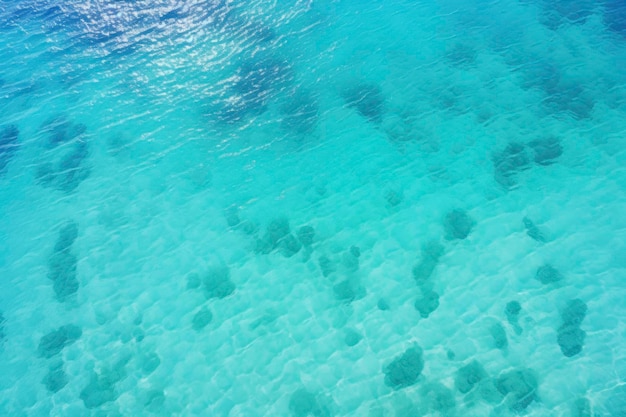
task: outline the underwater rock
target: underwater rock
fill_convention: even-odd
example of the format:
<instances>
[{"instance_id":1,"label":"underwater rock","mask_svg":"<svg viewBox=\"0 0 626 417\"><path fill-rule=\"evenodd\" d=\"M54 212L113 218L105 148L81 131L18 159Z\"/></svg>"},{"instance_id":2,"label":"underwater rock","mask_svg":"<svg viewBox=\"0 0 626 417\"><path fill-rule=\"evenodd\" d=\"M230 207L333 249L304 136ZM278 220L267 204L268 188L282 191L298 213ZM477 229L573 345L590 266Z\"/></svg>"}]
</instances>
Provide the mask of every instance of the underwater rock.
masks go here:
<instances>
[{"instance_id":1,"label":"underwater rock","mask_svg":"<svg viewBox=\"0 0 626 417\"><path fill-rule=\"evenodd\" d=\"M523 62L521 68L523 79L522 87L526 89L531 88L538 88L548 95L557 91L562 77L561 68L550 60L540 56L538 57L530 57Z\"/></svg>"},{"instance_id":2,"label":"underwater rock","mask_svg":"<svg viewBox=\"0 0 626 417\"><path fill-rule=\"evenodd\" d=\"M74 191L82 182L90 176L90 169L82 164L88 156L88 148L86 142L77 142L63 158L62 158L57 167L56 176L56 188L67 193Z\"/></svg>"},{"instance_id":3,"label":"underwater rock","mask_svg":"<svg viewBox=\"0 0 626 417\"><path fill-rule=\"evenodd\" d=\"M568 302L566 306L561 313L561 318L564 325L573 326L580 326L586 316L587 310L588 308L586 303L580 299L573 299Z\"/></svg>"},{"instance_id":4,"label":"underwater rock","mask_svg":"<svg viewBox=\"0 0 626 417\"><path fill-rule=\"evenodd\" d=\"M362 338L362 337L359 333L352 329L348 329L345 331L345 335L344 339L347 346L352 347L358 344Z\"/></svg>"},{"instance_id":5,"label":"underwater rock","mask_svg":"<svg viewBox=\"0 0 626 417\"><path fill-rule=\"evenodd\" d=\"M514 329L517 334L522 334L522 329L519 323L519 315L521 311L521 306L519 302L515 301L510 301L505 308L505 314L508 322Z\"/></svg>"},{"instance_id":6,"label":"underwater rock","mask_svg":"<svg viewBox=\"0 0 626 417\"><path fill-rule=\"evenodd\" d=\"M192 320L192 327L194 331L199 331L206 327L212 320L213 316L210 310L204 305L194 316Z\"/></svg>"},{"instance_id":7,"label":"underwater rock","mask_svg":"<svg viewBox=\"0 0 626 417\"><path fill-rule=\"evenodd\" d=\"M287 61L276 56L259 54L258 56L246 59L242 62L236 74L237 79L233 87L233 90L245 97L249 101L253 101L257 100L264 103L268 99L270 94L277 91L288 82L293 80L293 72L291 67Z\"/></svg>"},{"instance_id":8,"label":"underwater rock","mask_svg":"<svg viewBox=\"0 0 626 417\"><path fill-rule=\"evenodd\" d=\"M255 253L260 254L266 255L270 253L275 249L273 246L267 239L263 238L260 238L256 240L254 250Z\"/></svg>"},{"instance_id":9,"label":"underwater rock","mask_svg":"<svg viewBox=\"0 0 626 417\"><path fill-rule=\"evenodd\" d=\"M385 199L387 202L388 206L393 207L397 206L403 201L403 197L402 193L396 191L391 189L390 189L385 192Z\"/></svg>"},{"instance_id":10,"label":"underwater rock","mask_svg":"<svg viewBox=\"0 0 626 417\"><path fill-rule=\"evenodd\" d=\"M236 117L230 115L228 120L232 122L241 120L253 115L257 115L264 112L270 99L288 83L293 80L293 73L291 67L288 62L275 56L259 55L258 57L246 59L241 64L236 74L236 81L232 87L231 91L238 99L236 107L232 107L230 111L235 111Z\"/></svg>"},{"instance_id":11,"label":"underwater rock","mask_svg":"<svg viewBox=\"0 0 626 417\"><path fill-rule=\"evenodd\" d=\"M568 357L572 357L580 353L583 348L586 335L586 332L576 325L565 325L560 326L557 333L557 342L564 356Z\"/></svg>"},{"instance_id":12,"label":"underwater rock","mask_svg":"<svg viewBox=\"0 0 626 417\"><path fill-rule=\"evenodd\" d=\"M523 223L526 229L527 235L537 242L545 242L546 240L544 236L537 226L527 217L523 217Z\"/></svg>"},{"instance_id":13,"label":"underwater rock","mask_svg":"<svg viewBox=\"0 0 626 417\"><path fill-rule=\"evenodd\" d=\"M304 389L299 389L291 395L289 403L289 408L292 413L295 417L306 417L310 415L317 406L317 402L314 395Z\"/></svg>"},{"instance_id":14,"label":"underwater rock","mask_svg":"<svg viewBox=\"0 0 626 417\"><path fill-rule=\"evenodd\" d=\"M318 400L314 394L304 389L299 389L293 393L290 398L288 407L291 413L295 417L307 417L311 416L318 417L330 417L331 415L330 410Z\"/></svg>"},{"instance_id":15,"label":"underwater rock","mask_svg":"<svg viewBox=\"0 0 626 417\"><path fill-rule=\"evenodd\" d=\"M67 346L71 345L82 336L82 330L77 326L71 324L62 326L56 330L50 332L41 338L38 348L38 352L41 357L50 358L58 354Z\"/></svg>"},{"instance_id":16,"label":"underwater rock","mask_svg":"<svg viewBox=\"0 0 626 417\"><path fill-rule=\"evenodd\" d=\"M204 292L207 298L217 298L222 299L232 294L235 290L235 284L231 281L229 268L225 266L218 266L210 269L203 277L203 286Z\"/></svg>"},{"instance_id":17,"label":"underwater rock","mask_svg":"<svg viewBox=\"0 0 626 417\"><path fill-rule=\"evenodd\" d=\"M0 174L3 173L6 167L13 157L19 147L18 137L20 132L16 125L5 125L0 128Z\"/></svg>"},{"instance_id":18,"label":"underwater rock","mask_svg":"<svg viewBox=\"0 0 626 417\"><path fill-rule=\"evenodd\" d=\"M59 116L49 120L42 126L41 130L47 138L47 145L51 147L56 147L62 144L68 143L72 141L80 139L82 135L86 133L87 127L81 123L75 123L64 116Z\"/></svg>"},{"instance_id":19,"label":"underwater rock","mask_svg":"<svg viewBox=\"0 0 626 417\"><path fill-rule=\"evenodd\" d=\"M233 205L225 209L224 213L227 223L229 227L234 227L240 224L241 222L238 212L238 207L237 207Z\"/></svg>"},{"instance_id":20,"label":"underwater rock","mask_svg":"<svg viewBox=\"0 0 626 417\"><path fill-rule=\"evenodd\" d=\"M413 345L384 368L385 380L385 384L395 390L397 390L408 387L416 383L423 369L424 365L422 350L418 345Z\"/></svg>"},{"instance_id":21,"label":"underwater rock","mask_svg":"<svg viewBox=\"0 0 626 417\"><path fill-rule=\"evenodd\" d=\"M413 277L415 280L418 286L426 286L436 267L445 249L437 240L431 240L422 246L421 251L421 260L412 270Z\"/></svg>"},{"instance_id":22,"label":"underwater rock","mask_svg":"<svg viewBox=\"0 0 626 417\"><path fill-rule=\"evenodd\" d=\"M428 318L439 306L439 294L434 291L429 290L423 292L414 303L414 307L418 310L422 318Z\"/></svg>"},{"instance_id":23,"label":"underwater rock","mask_svg":"<svg viewBox=\"0 0 626 417\"><path fill-rule=\"evenodd\" d=\"M293 80L293 72L288 62L276 56L259 53L256 57L243 60L235 74L235 80L233 84L228 90L228 95L224 100L220 109L215 112L216 119L222 123L231 124L239 123L251 117L258 116L266 111L269 101L282 89Z\"/></svg>"},{"instance_id":24,"label":"underwater rock","mask_svg":"<svg viewBox=\"0 0 626 417\"><path fill-rule=\"evenodd\" d=\"M261 105L256 101L249 102L240 97L234 97L222 104L220 108L213 113L213 115L218 122L228 125L233 125L241 123L251 117L258 116L264 113L266 109L265 105Z\"/></svg>"},{"instance_id":25,"label":"underwater rock","mask_svg":"<svg viewBox=\"0 0 626 417\"><path fill-rule=\"evenodd\" d=\"M59 302L64 302L71 296L77 292L79 287L79 283L77 279L77 257L68 251L61 251L59 252L54 252L50 258L48 265L49 269L48 274L48 278L53 281L53 287L56 297Z\"/></svg>"},{"instance_id":26,"label":"underwater rock","mask_svg":"<svg viewBox=\"0 0 626 417\"><path fill-rule=\"evenodd\" d=\"M390 310L390 306L387 301L383 298L380 298L377 303L377 305L378 309L382 311L386 311Z\"/></svg>"},{"instance_id":27,"label":"underwater rock","mask_svg":"<svg viewBox=\"0 0 626 417\"><path fill-rule=\"evenodd\" d=\"M241 222L240 226L239 226L241 231L247 235L254 235L258 230L258 226L257 224L253 222L248 220L245 220Z\"/></svg>"},{"instance_id":28,"label":"underwater rock","mask_svg":"<svg viewBox=\"0 0 626 417\"><path fill-rule=\"evenodd\" d=\"M494 323L489 330L492 337L494 341L495 348L502 350L508 348L508 339L504 327L499 323Z\"/></svg>"},{"instance_id":29,"label":"underwater rock","mask_svg":"<svg viewBox=\"0 0 626 417\"><path fill-rule=\"evenodd\" d=\"M359 259L361 254L359 246L351 246L349 250L344 253L342 261L344 266L349 270L353 271L357 271L359 268Z\"/></svg>"},{"instance_id":30,"label":"underwater rock","mask_svg":"<svg viewBox=\"0 0 626 417\"><path fill-rule=\"evenodd\" d=\"M378 124L382 122L382 120L385 108L385 101L383 93L381 89L377 84L369 83L362 83L353 87L345 89L342 95L348 107L356 109L360 114L371 122Z\"/></svg>"},{"instance_id":31,"label":"underwater rock","mask_svg":"<svg viewBox=\"0 0 626 417\"><path fill-rule=\"evenodd\" d=\"M478 54L475 48L469 45L462 43L456 43L450 48L446 51L445 56L446 61L452 66L462 68L466 68L470 66L475 63Z\"/></svg>"},{"instance_id":32,"label":"underwater rock","mask_svg":"<svg viewBox=\"0 0 626 417\"><path fill-rule=\"evenodd\" d=\"M382 128L389 140L393 143L399 144L417 139L420 137L414 130L410 118L395 114L387 114L382 123Z\"/></svg>"},{"instance_id":33,"label":"underwater rock","mask_svg":"<svg viewBox=\"0 0 626 417\"><path fill-rule=\"evenodd\" d=\"M583 348L586 336L586 332L580 328L587 312L587 305L581 299L574 299L569 301L565 307L561 312L562 325L557 329L557 342L564 356L568 357L572 357L580 353Z\"/></svg>"},{"instance_id":34,"label":"underwater rock","mask_svg":"<svg viewBox=\"0 0 626 417\"><path fill-rule=\"evenodd\" d=\"M282 117L281 126L284 129L299 134L306 134L312 132L317 125L319 116L319 110L316 98L309 92L303 89L298 89L292 94L281 108Z\"/></svg>"},{"instance_id":35,"label":"underwater rock","mask_svg":"<svg viewBox=\"0 0 626 417\"><path fill-rule=\"evenodd\" d=\"M313 243L315 235L315 231L313 227L306 225L301 227L300 227L297 232L297 236L300 242L306 247L310 247Z\"/></svg>"},{"instance_id":36,"label":"underwater rock","mask_svg":"<svg viewBox=\"0 0 626 417\"><path fill-rule=\"evenodd\" d=\"M521 311L521 306L519 302L515 301L508 302L505 308L505 312L507 317L510 321L517 321L518 316Z\"/></svg>"},{"instance_id":37,"label":"underwater rock","mask_svg":"<svg viewBox=\"0 0 626 417\"><path fill-rule=\"evenodd\" d=\"M539 165L547 166L552 164L563 154L563 148L558 138L554 137L548 137L540 139L534 140L528 143L528 145L532 150L534 154L534 161Z\"/></svg>"},{"instance_id":38,"label":"underwater rock","mask_svg":"<svg viewBox=\"0 0 626 417\"><path fill-rule=\"evenodd\" d=\"M354 285L350 280L343 280L333 286L333 290L335 295L338 300L349 303L357 298L357 289Z\"/></svg>"},{"instance_id":39,"label":"underwater rock","mask_svg":"<svg viewBox=\"0 0 626 417\"><path fill-rule=\"evenodd\" d=\"M563 277L559 271L555 269L552 265L546 264L538 268L536 275L536 279L540 281L544 285L555 283L563 279Z\"/></svg>"},{"instance_id":40,"label":"underwater rock","mask_svg":"<svg viewBox=\"0 0 626 417\"><path fill-rule=\"evenodd\" d=\"M115 385L118 381L114 378L109 378L95 374L91 379L89 384L81 391L79 396L87 409L92 409L97 408L109 402L115 401L118 396L115 390Z\"/></svg>"},{"instance_id":41,"label":"underwater rock","mask_svg":"<svg viewBox=\"0 0 626 417\"><path fill-rule=\"evenodd\" d=\"M36 179L41 185L54 188L67 193L74 191L90 174L90 168L84 164L89 155L89 148L85 137L86 131L86 126L82 124L73 122L64 117L60 116L48 122L41 127L46 139L45 145L55 149L54 154L59 155L54 162L44 161L37 169Z\"/></svg>"},{"instance_id":42,"label":"underwater rock","mask_svg":"<svg viewBox=\"0 0 626 417\"><path fill-rule=\"evenodd\" d=\"M268 254L278 247L280 241L288 235L290 234L290 228L288 219L284 218L278 218L271 221L268 225L265 233L262 238L257 240L255 251L257 253L264 254Z\"/></svg>"},{"instance_id":43,"label":"underwater rock","mask_svg":"<svg viewBox=\"0 0 626 417\"><path fill-rule=\"evenodd\" d=\"M150 352L143 355L140 359L140 366L141 370L145 375L149 375L157 369L161 362L159 357L155 352Z\"/></svg>"},{"instance_id":44,"label":"underwater rock","mask_svg":"<svg viewBox=\"0 0 626 417\"><path fill-rule=\"evenodd\" d=\"M497 380L490 378L485 378L477 384L476 391L480 397L486 402L490 404L500 404L504 398L504 394L501 393L496 386Z\"/></svg>"},{"instance_id":45,"label":"underwater rock","mask_svg":"<svg viewBox=\"0 0 626 417\"><path fill-rule=\"evenodd\" d=\"M487 373L479 362L473 360L473 361L459 369L455 376L455 387L463 394L470 392L474 387L478 383L482 380L487 377Z\"/></svg>"},{"instance_id":46,"label":"underwater rock","mask_svg":"<svg viewBox=\"0 0 626 417\"><path fill-rule=\"evenodd\" d=\"M65 387L69 381L67 375L63 369L63 362L59 362L51 366L48 372L42 381L42 383L50 393L55 393Z\"/></svg>"},{"instance_id":47,"label":"underwater rock","mask_svg":"<svg viewBox=\"0 0 626 417\"><path fill-rule=\"evenodd\" d=\"M35 178L38 183L46 187L53 187L55 183L56 178L56 174L55 169L53 164L49 162L46 162L38 166L35 174Z\"/></svg>"},{"instance_id":48,"label":"underwater rock","mask_svg":"<svg viewBox=\"0 0 626 417\"><path fill-rule=\"evenodd\" d=\"M302 246L298 239L294 236L292 234L288 234L280 240L278 245L279 249L283 256L288 258L294 255L299 252Z\"/></svg>"},{"instance_id":49,"label":"underwater rock","mask_svg":"<svg viewBox=\"0 0 626 417\"><path fill-rule=\"evenodd\" d=\"M459 209L455 209L447 214L444 220L444 227L446 234L446 238L450 240L455 239L466 239L471 232L475 224L474 220L470 217L466 211Z\"/></svg>"},{"instance_id":50,"label":"underwater rock","mask_svg":"<svg viewBox=\"0 0 626 417\"><path fill-rule=\"evenodd\" d=\"M57 252L70 250L78 235L78 227L76 223L72 221L68 221L59 231L58 237L53 251Z\"/></svg>"},{"instance_id":51,"label":"underwater rock","mask_svg":"<svg viewBox=\"0 0 626 417\"><path fill-rule=\"evenodd\" d=\"M531 403L537 399L536 393L538 386L537 379L533 371L524 368L503 373L497 379L495 385L499 392L503 395L508 397L507 402L510 409L516 412L523 412Z\"/></svg>"},{"instance_id":52,"label":"underwater rock","mask_svg":"<svg viewBox=\"0 0 626 417\"><path fill-rule=\"evenodd\" d=\"M555 113L563 113L577 120L586 119L590 117L595 105L593 98L584 88L579 82L570 81L568 82L561 81L555 90L548 94L542 102L542 104L547 111Z\"/></svg>"},{"instance_id":53,"label":"underwater rock","mask_svg":"<svg viewBox=\"0 0 626 417\"><path fill-rule=\"evenodd\" d=\"M435 411L437 415L444 416L449 416L453 415L453 411L456 406L456 402L454 392L441 383L435 383L428 386L427 399L428 397L429 408Z\"/></svg>"},{"instance_id":54,"label":"underwater rock","mask_svg":"<svg viewBox=\"0 0 626 417\"><path fill-rule=\"evenodd\" d=\"M336 271L336 268L333 262L327 256L323 255L321 255L318 259L318 263L324 277L327 277L332 273Z\"/></svg>"},{"instance_id":55,"label":"underwater rock","mask_svg":"<svg viewBox=\"0 0 626 417\"><path fill-rule=\"evenodd\" d=\"M512 188L517 185L517 174L522 171L529 168L530 162L530 158L524 145L520 143L513 142L508 144L506 148L503 151L495 153L492 159L494 167L494 177L497 182L506 188Z\"/></svg>"},{"instance_id":56,"label":"underwater rock","mask_svg":"<svg viewBox=\"0 0 626 417\"><path fill-rule=\"evenodd\" d=\"M77 278L77 259L75 255L71 253L71 249L78 235L78 227L75 222L71 221L63 226L60 230L55 244L54 251L48 262L48 278L53 281L53 288L58 301L63 302L68 298L77 292L79 285Z\"/></svg>"}]
</instances>

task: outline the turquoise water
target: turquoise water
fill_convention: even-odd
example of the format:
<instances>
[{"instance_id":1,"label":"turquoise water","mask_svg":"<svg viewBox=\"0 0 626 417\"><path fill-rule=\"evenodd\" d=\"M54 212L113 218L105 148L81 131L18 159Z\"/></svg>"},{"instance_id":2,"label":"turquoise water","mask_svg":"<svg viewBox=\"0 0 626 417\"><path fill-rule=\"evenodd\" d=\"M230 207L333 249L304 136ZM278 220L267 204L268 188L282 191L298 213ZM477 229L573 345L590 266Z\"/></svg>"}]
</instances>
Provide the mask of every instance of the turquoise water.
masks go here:
<instances>
[{"instance_id":1,"label":"turquoise water","mask_svg":"<svg viewBox=\"0 0 626 417\"><path fill-rule=\"evenodd\" d=\"M626 416L626 4L621 0L465 2L373 1L77 1L28 0L0 2L0 416L390 416Z\"/></svg>"}]
</instances>

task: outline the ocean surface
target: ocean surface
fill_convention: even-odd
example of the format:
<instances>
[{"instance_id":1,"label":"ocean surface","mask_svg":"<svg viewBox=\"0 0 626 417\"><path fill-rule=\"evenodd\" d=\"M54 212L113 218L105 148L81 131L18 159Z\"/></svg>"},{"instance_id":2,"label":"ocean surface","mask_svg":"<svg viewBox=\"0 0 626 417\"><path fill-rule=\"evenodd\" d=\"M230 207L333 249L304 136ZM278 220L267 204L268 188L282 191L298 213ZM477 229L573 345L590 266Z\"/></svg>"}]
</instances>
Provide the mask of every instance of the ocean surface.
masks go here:
<instances>
[{"instance_id":1,"label":"ocean surface","mask_svg":"<svg viewBox=\"0 0 626 417\"><path fill-rule=\"evenodd\" d=\"M626 2L622 0L436 0L287 0L283 1L173 0L3 0L0 4L0 416L416 417L421 416L495 417L508 416L626 417Z\"/></svg>"}]
</instances>

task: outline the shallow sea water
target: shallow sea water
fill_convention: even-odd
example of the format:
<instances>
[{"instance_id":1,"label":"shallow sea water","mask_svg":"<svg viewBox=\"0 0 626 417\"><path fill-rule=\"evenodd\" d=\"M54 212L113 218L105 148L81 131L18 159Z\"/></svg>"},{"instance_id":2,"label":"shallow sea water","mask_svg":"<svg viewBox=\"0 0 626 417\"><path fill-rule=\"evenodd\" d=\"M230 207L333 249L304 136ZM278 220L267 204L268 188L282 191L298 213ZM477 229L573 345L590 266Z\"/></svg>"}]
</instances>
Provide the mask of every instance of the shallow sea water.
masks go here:
<instances>
[{"instance_id":1,"label":"shallow sea water","mask_svg":"<svg viewBox=\"0 0 626 417\"><path fill-rule=\"evenodd\" d=\"M0 412L3 416L389 416L626 416L626 4L622 1L370 1L79 1L25 0L0 3Z\"/></svg>"}]
</instances>

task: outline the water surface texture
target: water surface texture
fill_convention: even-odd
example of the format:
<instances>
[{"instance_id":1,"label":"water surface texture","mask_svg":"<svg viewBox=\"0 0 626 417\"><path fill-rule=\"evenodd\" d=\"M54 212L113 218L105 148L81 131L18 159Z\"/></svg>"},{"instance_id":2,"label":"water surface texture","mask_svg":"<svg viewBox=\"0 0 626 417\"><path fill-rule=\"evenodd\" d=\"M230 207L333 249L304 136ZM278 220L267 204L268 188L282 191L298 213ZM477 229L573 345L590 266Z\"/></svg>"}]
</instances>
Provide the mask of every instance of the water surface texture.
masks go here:
<instances>
[{"instance_id":1,"label":"water surface texture","mask_svg":"<svg viewBox=\"0 0 626 417\"><path fill-rule=\"evenodd\" d=\"M321 417L507 416L626 417L626 5L623 0L370 1L342 0L231 1L225 0L82 1L28 0L0 2L0 416L268 416Z\"/></svg>"}]
</instances>

